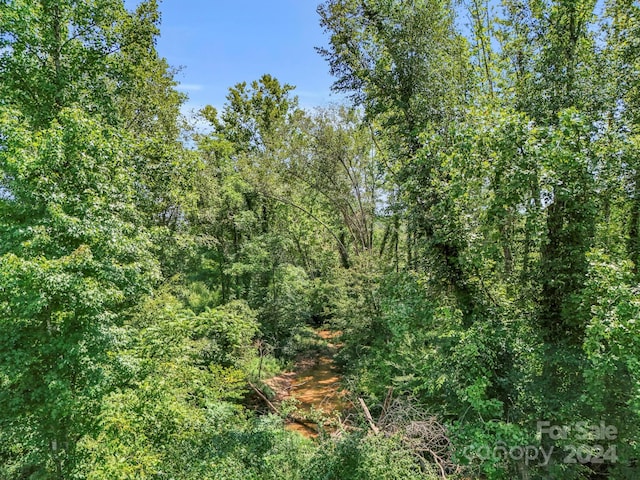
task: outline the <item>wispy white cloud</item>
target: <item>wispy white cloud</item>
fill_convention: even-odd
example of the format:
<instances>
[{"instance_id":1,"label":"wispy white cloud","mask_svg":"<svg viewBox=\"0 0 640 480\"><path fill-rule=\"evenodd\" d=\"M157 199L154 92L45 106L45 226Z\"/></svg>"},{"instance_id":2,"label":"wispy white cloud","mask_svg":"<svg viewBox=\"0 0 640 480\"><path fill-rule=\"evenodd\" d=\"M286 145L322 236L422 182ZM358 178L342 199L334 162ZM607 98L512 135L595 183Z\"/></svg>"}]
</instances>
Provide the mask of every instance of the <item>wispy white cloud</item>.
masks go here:
<instances>
[{"instance_id":1,"label":"wispy white cloud","mask_svg":"<svg viewBox=\"0 0 640 480\"><path fill-rule=\"evenodd\" d=\"M204 86L200 84L180 84L176 87L178 90L190 92L191 91L202 91L204 88Z\"/></svg>"}]
</instances>

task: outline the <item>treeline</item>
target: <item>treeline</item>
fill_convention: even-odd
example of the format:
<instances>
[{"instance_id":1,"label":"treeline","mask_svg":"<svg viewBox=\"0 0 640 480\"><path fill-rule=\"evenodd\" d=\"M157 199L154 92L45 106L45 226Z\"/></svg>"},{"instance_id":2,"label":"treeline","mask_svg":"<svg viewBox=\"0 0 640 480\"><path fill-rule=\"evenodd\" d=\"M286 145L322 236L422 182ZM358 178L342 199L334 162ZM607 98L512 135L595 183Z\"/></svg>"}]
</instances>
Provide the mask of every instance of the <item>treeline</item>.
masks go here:
<instances>
[{"instance_id":1,"label":"treeline","mask_svg":"<svg viewBox=\"0 0 640 480\"><path fill-rule=\"evenodd\" d=\"M179 113L185 97L176 90L174 72L155 50L160 18L155 0L127 12L122 0L0 1L0 479L180 479L635 478L639 470L640 398L638 263L640 259L639 83L640 7L630 0L532 0L457 4L444 0L328 0L318 7L319 19L329 36L328 47L320 49L336 79L335 89L348 95L352 104L308 111L299 108L293 87L268 76L232 87L222 111L207 106L199 113L210 128L199 132ZM350 393L365 400L379 426L356 419L337 437L311 441L283 429L283 418L256 413L248 386L290 364L308 345L309 329L323 324L342 331L340 359Z\"/></svg>"}]
</instances>

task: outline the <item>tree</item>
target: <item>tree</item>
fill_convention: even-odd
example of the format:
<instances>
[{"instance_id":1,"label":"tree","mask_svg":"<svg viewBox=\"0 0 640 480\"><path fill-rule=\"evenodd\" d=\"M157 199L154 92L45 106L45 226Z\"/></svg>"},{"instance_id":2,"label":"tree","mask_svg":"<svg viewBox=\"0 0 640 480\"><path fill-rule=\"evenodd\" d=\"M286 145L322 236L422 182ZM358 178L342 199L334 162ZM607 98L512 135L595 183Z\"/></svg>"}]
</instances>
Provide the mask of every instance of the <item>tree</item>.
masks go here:
<instances>
[{"instance_id":1,"label":"tree","mask_svg":"<svg viewBox=\"0 0 640 480\"><path fill-rule=\"evenodd\" d=\"M304 192L299 201L309 210L316 210L314 203L330 214L330 225L339 239L338 248L343 266L348 267L350 263L349 249L351 245L356 255L371 251L374 245L374 236L377 202L379 201L382 175L369 130L356 110L340 107L319 110L303 119L300 125L302 135L299 142L293 145L293 155L283 172L283 180L293 185Z\"/></svg>"},{"instance_id":2,"label":"tree","mask_svg":"<svg viewBox=\"0 0 640 480\"><path fill-rule=\"evenodd\" d=\"M153 288L160 276L151 238L140 209L140 192L152 184L142 171L155 159L139 146L152 138L143 131L152 125L159 138L176 140L177 130L175 118L180 99L165 64L156 57L153 45L157 30L157 4L153 1L143 3L135 13L128 13L120 0L15 2L0 2L0 90L2 94L0 137L0 272L3 346L0 367L2 386L0 427L5 445L1 452L10 477L41 476L66 479L78 464L75 448L83 437L95 432L102 399L114 386L114 356L128 311ZM149 93L145 112L128 110L126 97ZM141 89L149 75L159 78L160 92Z\"/></svg>"},{"instance_id":3,"label":"tree","mask_svg":"<svg viewBox=\"0 0 640 480\"><path fill-rule=\"evenodd\" d=\"M130 15L121 0L101 0L94 2L79 0L41 0L34 2L11 0L0 4L0 81L4 103L18 107L35 127L47 126L64 107L78 106L89 112L100 114L105 121L114 126L123 119L118 115L117 100L122 89L127 89L126 75L129 63L123 61L125 47L132 49L134 44L149 41L149 35L156 31L157 16L149 15L155 4L154 0L140 6L139 15Z\"/></svg>"},{"instance_id":4,"label":"tree","mask_svg":"<svg viewBox=\"0 0 640 480\"><path fill-rule=\"evenodd\" d=\"M119 330L127 311L158 279L157 263L149 253L151 247L148 232L142 227L133 199L134 186L127 151L127 139L118 131L87 117L82 111L62 109L49 127L32 133L24 127L25 119L17 112L5 109L2 113L0 162L5 192L0 202L0 285L0 307L3 313L0 367L2 382L0 429L14 447L3 452L4 461L16 461L25 472L65 479L75 467L75 445L85 435L94 431L102 397L112 388L112 354L118 342ZM23 459L5 457L8 451L19 452Z\"/></svg>"},{"instance_id":5,"label":"tree","mask_svg":"<svg viewBox=\"0 0 640 480\"><path fill-rule=\"evenodd\" d=\"M196 168L194 159L186 155L180 140L179 108L186 97L175 90L173 72L155 50L155 42L158 35L159 14L156 0L143 1L133 13L128 12L121 0L101 0L94 2L79 0L25 2L16 0L1 3L0 9L0 89L5 104L18 108L34 128L45 128L63 108L79 108L91 115L98 115L105 123L135 132L132 157L137 163L139 204L157 224L175 227L179 217L180 203L188 203L186 181ZM172 179L170 189L166 189L167 177Z\"/></svg>"},{"instance_id":6,"label":"tree","mask_svg":"<svg viewBox=\"0 0 640 480\"><path fill-rule=\"evenodd\" d=\"M324 2L318 9L323 27L331 34L330 47L319 51L328 61L336 80L333 89L352 93L351 99L362 105L383 150L379 155L388 157L392 178L399 190L390 198L401 205L393 207L396 211L406 208L407 255L410 268L425 268L415 261L420 257L436 264L445 289L453 288L463 310L470 316L472 296L460 256L463 245L441 231L450 227L441 223L436 211L446 208L447 199L438 197L438 183L446 180L447 172L438 172L439 166L427 149L420 150L430 136L441 137L446 145L448 128L464 117L465 96L470 83L467 43L454 27L454 11L448 1L383 1L337 0Z\"/></svg>"},{"instance_id":7,"label":"tree","mask_svg":"<svg viewBox=\"0 0 640 480\"><path fill-rule=\"evenodd\" d=\"M454 30L452 9L447 1L329 0L320 5L318 9L322 25L330 35L330 47L318 50L329 62L332 74L337 78L333 88L338 91L349 93L353 102L364 106L369 119L379 118L382 127L391 130L402 143L396 147L410 157L420 147L419 134L428 126L443 128L459 116L466 89L466 55L465 40Z\"/></svg>"}]
</instances>

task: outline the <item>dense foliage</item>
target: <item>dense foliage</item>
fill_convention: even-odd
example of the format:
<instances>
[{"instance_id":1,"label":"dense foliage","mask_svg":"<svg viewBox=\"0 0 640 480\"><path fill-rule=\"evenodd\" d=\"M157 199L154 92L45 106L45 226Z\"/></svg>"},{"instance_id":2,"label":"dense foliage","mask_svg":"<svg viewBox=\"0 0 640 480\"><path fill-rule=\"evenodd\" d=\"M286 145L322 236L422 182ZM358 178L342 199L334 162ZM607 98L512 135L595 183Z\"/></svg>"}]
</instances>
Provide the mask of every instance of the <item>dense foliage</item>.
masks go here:
<instances>
[{"instance_id":1,"label":"dense foliage","mask_svg":"<svg viewBox=\"0 0 640 480\"><path fill-rule=\"evenodd\" d=\"M640 117L640 6L632 0L521 0L452 2L448 0L326 0L317 10L330 42L319 50L351 104L308 111L299 107L294 88L269 75L233 86L221 111L206 106L199 115L210 127L199 134L179 112L185 97L177 92L172 70L154 49L160 22L156 0L145 0L132 12L120 0L0 0L0 479L411 479L415 478L636 479L640 470ZM284 428L285 418L263 411L261 381L306 353L310 328L323 326L341 332L339 361L353 408L337 435L311 440Z\"/></svg>"}]
</instances>

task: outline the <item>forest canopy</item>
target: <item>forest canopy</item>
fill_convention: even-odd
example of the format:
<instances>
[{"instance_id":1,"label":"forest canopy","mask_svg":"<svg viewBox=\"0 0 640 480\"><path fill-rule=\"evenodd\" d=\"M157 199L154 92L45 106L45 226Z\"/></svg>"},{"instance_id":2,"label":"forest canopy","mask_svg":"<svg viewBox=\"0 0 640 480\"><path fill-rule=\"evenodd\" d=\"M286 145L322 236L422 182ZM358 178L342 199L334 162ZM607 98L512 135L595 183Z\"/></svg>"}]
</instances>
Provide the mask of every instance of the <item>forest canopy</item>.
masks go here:
<instances>
[{"instance_id":1,"label":"forest canopy","mask_svg":"<svg viewBox=\"0 0 640 480\"><path fill-rule=\"evenodd\" d=\"M188 97L179 91L174 68L156 51L161 29L157 0L145 0L129 11L122 0L0 0L0 479L471 479L637 479L640 463L640 4L631 0L466 0L325 0L316 10L328 43L318 48L345 102L315 109L301 108L295 87L269 74L230 86L223 107L205 106L194 120L180 113ZM282 400L270 379L329 353L339 372L343 391L339 411L303 410L293 397ZM293 422L316 425L313 439L284 427Z\"/></svg>"}]
</instances>

